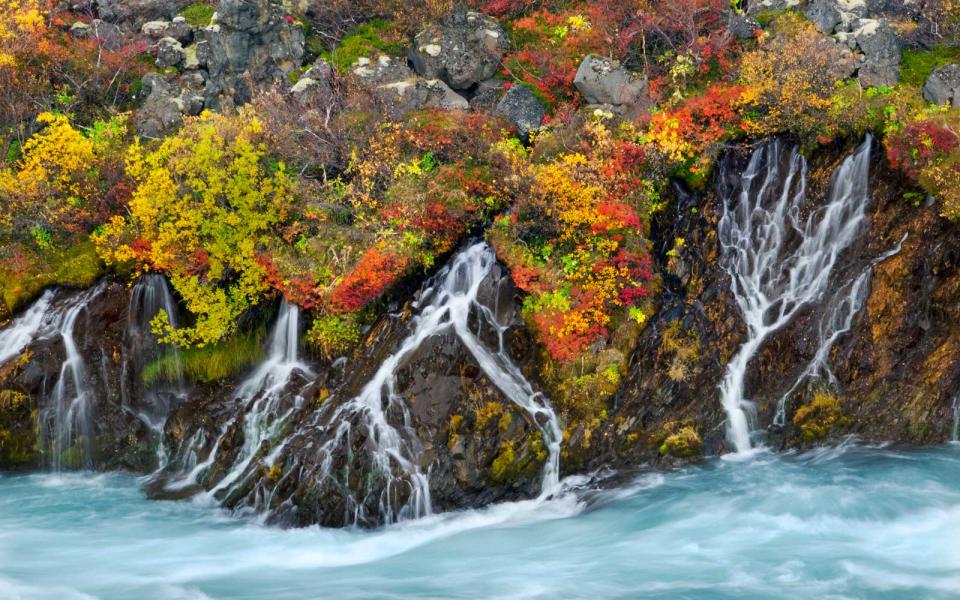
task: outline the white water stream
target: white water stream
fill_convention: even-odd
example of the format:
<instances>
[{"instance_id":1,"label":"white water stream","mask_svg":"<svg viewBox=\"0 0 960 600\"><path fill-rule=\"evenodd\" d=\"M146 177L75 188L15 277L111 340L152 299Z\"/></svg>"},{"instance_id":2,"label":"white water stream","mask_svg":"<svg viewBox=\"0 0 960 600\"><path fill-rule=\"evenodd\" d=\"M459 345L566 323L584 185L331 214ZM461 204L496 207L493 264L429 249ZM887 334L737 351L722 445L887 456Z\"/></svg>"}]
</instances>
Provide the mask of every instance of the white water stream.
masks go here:
<instances>
[{"instance_id":1,"label":"white water stream","mask_svg":"<svg viewBox=\"0 0 960 600\"><path fill-rule=\"evenodd\" d=\"M804 221L802 215L806 199L807 164L796 148L786 148L780 140L764 144L755 151L743 175L737 197L724 199L724 213L718 226L724 266L731 278L731 288L747 328L747 338L728 366L720 387L721 401L727 416L727 438L738 454L752 448L751 430L756 429L755 406L745 396L745 381L748 364L771 334L789 323L799 310L820 300L826 291L839 255L857 238L865 221L865 211L869 200L868 183L871 140L869 136L854 154L846 159L834 175L828 204L810 212ZM854 301L841 302L836 312L839 318L856 311L847 310ZM851 287L851 297L861 293L865 283Z\"/></svg>"},{"instance_id":2,"label":"white water stream","mask_svg":"<svg viewBox=\"0 0 960 600\"><path fill-rule=\"evenodd\" d=\"M15 357L19 356L44 325L52 308L52 304L55 294L54 290L47 290L29 309L16 319L5 329L0 332L0 366Z\"/></svg>"},{"instance_id":3,"label":"white water stream","mask_svg":"<svg viewBox=\"0 0 960 600\"><path fill-rule=\"evenodd\" d=\"M352 416L360 416L368 437L375 467L387 481L378 503L381 517L387 523L428 515L432 512L428 476L421 468L419 444L409 427L407 432L413 439L408 439L386 418L389 407L400 407L407 418L407 408L402 397L395 393L395 376L404 361L430 337L453 332L472 354L487 377L510 400L525 410L540 429L549 454L543 473L541 496L545 497L557 490L559 483L559 453L562 436L558 418L545 397L535 391L506 353L503 343L503 335L508 326L498 322L495 313L478 300L479 287L496 263L494 252L484 243L477 243L456 255L423 292L416 305L421 311L412 321L411 332L394 353L384 360L372 378L357 396L337 409L331 422L339 423L335 436L320 450L326 454L323 465L324 475L331 478L334 450L350 443ZM471 310L498 332L499 347L495 352L486 348L469 326ZM400 506L394 506L394 486L409 485L408 499ZM359 514L354 516L358 520L364 516Z\"/></svg>"}]
</instances>

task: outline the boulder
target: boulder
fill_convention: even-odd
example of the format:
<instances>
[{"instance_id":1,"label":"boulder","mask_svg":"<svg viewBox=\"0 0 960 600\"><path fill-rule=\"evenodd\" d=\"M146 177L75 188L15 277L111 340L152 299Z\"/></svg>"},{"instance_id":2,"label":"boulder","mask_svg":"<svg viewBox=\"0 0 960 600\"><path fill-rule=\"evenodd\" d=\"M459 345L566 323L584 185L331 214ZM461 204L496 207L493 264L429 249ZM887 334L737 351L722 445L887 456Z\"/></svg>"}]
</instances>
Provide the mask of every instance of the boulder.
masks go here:
<instances>
[{"instance_id":1,"label":"boulder","mask_svg":"<svg viewBox=\"0 0 960 600\"><path fill-rule=\"evenodd\" d=\"M166 36L166 31L170 24L168 21L150 21L143 24L140 32L147 36L158 40L161 38Z\"/></svg>"},{"instance_id":2,"label":"boulder","mask_svg":"<svg viewBox=\"0 0 960 600\"><path fill-rule=\"evenodd\" d=\"M634 105L646 100L648 96L648 81L643 77L629 71L620 65L617 61L592 55L588 55L582 62L575 76L574 84L586 100L588 104L609 105L616 107L625 107Z\"/></svg>"},{"instance_id":3,"label":"boulder","mask_svg":"<svg viewBox=\"0 0 960 600\"><path fill-rule=\"evenodd\" d=\"M483 14L471 11L466 13L458 12L439 25L427 28L416 36L414 45L409 51L409 58L416 72L427 79L439 79L455 90L469 90L481 83L494 77L499 69L504 55L509 47L509 41L506 33L496 20Z\"/></svg>"},{"instance_id":4,"label":"boulder","mask_svg":"<svg viewBox=\"0 0 960 600\"><path fill-rule=\"evenodd\" d=\"M351 67L351 72L383 102L390 113L396 117L425 108L466 111L470 108L468 101L452 89L442 80L419 77L405 64L382 54L375 60L361 58Z\"/></svg>"},{"instance_id":5,"label":"boulder","mask_svg":"<svg viewBox=\"0 0 960 600\"><path fill-rule=\"evenodd\" d=\"M899 40L893 28L883 19L856 19L851 22L851 31L838 33L836 37L861 55L858 65L858 79L863 87L886 86L893 86L899 81L901 56Z\"/></svg>"},{"instance_id":6,"label":"boulder","mask_svg":"<svg viewBox=\"0 0 960 600\"><path fill-rule=\"evenodd\" d=\"M844 14L835 0L814 0L808 7L805 14L808 19L813 22L816 27L820 32L828 35L833 34L836 29L844 20Z\"/></svg>"},{"instance_id":7,"label":"boulder","mask_svg":"<svg viewBox=\"0 0 960 600\"><path fill-rule=\"evenodd\" d=\"M734 12L730 12L729 16L728 27L729 32L740 40L750 40L755 38L755 31L762 29L761 25L753 18L747 15Z\"/></svg>"},{"instance_id":8,"label":"boulder","mask_svg":"<svg viewBox=\"0 0 960 600\"><path fill-rule=\"evenodd\" d=\"M539 129L546 114L546 110L543 104L534 94L530 88L522 85L515 85L510 88L497 105L494 113L503 117L515 127L522 140L527 141L531 133Z\"/></svg>"},{"instance_id":9,"label":"boulder","mask_svg":"<svg viewBox=\"0 0 960 600\"><path fill-rule=\"evenodd\" d=\"M123 38L122 34L117 26L103 21L99 19L94 19L88 24L78 22L73 24L70 28L70 33L73 37L81 39L90 38L98 39L105 49L114 50L120 48L123 44Z\"/></svg>"},{"instance_id":10,"label":"boulder","mask_svg":"<svg viewBox=\"0 0 960 600\"><path fill-rule=\"evenodd\" d=\"M155 73L148 73L143 78L143 89L148 98L134 116L134 122L140 135L147 138L159 138L172 129L180 125L185 104L180 100L178 88L166 80L162 75Z\"/></svg>"},{"instance_id":11,"label":"boulder","mask_svg":"<svg viewBox=\"0 0 960 600\"><path fill-rule=\"evenodd\" d=\"M799 10L804 8L807 4L807 0L749 0L748 5L747 13L752 16L769 11L778 11L792 9Z\"/></svg>"},{"instance_id":12,"label":"boulder","mask_svg":"<svg viewBox=\"0 0 960 600\"><path fill-rule=\"evenodd\" d=\"M160 40L157 45L157 52L156 65L161 68L179 68L185 61L186 55L181 43L174 39L169 37L165 37Z\"/></svg>"},{"instance_id":13,"label":"boulder","mask_svg":"<svg viewBox=\"0 0 960 600\"><path fill-rule=\"evenodd\" d=\"M934 70L928 78L923 88L923 96L929 102L940 105L952 104L953 107L960 107L960 64L952 63Z\"/></svg>"}]
</instances>

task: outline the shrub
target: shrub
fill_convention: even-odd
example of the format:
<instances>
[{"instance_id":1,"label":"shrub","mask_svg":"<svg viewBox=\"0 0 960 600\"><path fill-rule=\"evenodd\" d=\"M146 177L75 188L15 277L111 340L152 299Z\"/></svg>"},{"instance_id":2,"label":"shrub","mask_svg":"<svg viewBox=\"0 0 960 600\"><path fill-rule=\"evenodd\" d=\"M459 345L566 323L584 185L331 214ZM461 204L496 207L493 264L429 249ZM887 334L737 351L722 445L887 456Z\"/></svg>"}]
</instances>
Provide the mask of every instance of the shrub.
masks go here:
<instances>
[{"instance_id":1,"label":"shrub","mask_svg":"<svg viewBox=\"0 0 960 600\"><path fill-rule=\"evenodd\" d=\"M109 263L135 262L139 267L164 271L197 320L192 326L172 329L161 312L153 325L164 341L185 345L214 343L234 330L237 318L267 291L266 272L259 259L263 242L286 217L295 188L282 163L269 163L262 139L261 122L247 110L233 115L206 114L187 120L179 134L165 139L155 150L147 150L136 144L130 149L126 169L137 185L129 204L129 217L116 217L94 237L99 249Z\"/></svg>"}]
</instances>

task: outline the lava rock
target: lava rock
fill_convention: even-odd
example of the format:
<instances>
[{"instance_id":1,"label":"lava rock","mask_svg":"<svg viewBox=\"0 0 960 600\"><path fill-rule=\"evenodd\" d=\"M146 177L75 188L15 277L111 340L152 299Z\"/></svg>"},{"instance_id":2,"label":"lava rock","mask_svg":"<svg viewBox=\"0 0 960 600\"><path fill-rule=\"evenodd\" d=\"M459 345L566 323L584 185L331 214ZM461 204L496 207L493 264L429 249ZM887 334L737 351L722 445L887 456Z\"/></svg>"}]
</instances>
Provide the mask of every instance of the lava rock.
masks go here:
<instances>
[{"instance_id":1,"label":"lava rock","mask_svg":"<svg viewBox=\"0 0 960 600\"><path fill-rule=\"evenodd\" d=\"M173 17L190 4L192 0L97 0L97 12L101 19L120 25L126 30L132 31L140 30L143 24L150 21L157 21L161 20L170 21Z\"/></svg>"},{"instance_id":2,"label":"lava rock","mask_svg":"<svg viewBox=\"0 0 960 600\"><path fill-rule=\"evenodd\" d=\"M494 113L507 119L517 130L522 140L528 141L530 133L537 131L540 127L546 112L544 105L527 86L519 85L514 85L507 92L497 105Z\"/></svg>"},{"instance_id":3,"label":"lava rock","mask_svg":"<svg viewBox=\"0 0 960 600\"><path fill-rule=\"evenodd\" d=\"M808 19L813 22L816 27L820 32L828 35L833 34L836 29L843 21L843 13L837 4L836 0L815 0L807 9L805 14Z\"/></svg>"},{"instance_id":4,"label":"lava rock","mask_svg":"<svg viewBox=\"0 0 960 600\"><path fill-rule=\"evenodd\" d=\"M952 63L934 70L928 78L923 88L924 98L929 102L940 105L951 104L955 107L960 107L960 64Z\"/></svg>"},{"instance_id":5,"label":"lava rock","mask_svg":"<svg viewBox=\"0 0 960 600\"><path fill-rule=\"evenodd\" d=\"M440 79L452 89L460 91L469 90L481 83L494 77L501 66L502 60L509 47L509 40L506 33L496 20L480 13L470 11L456 13L438 26L428 28L416 35L414 46L408 51L408 56L416 72L427 80Z\"/></svg>"},{"instance_id":6,"label":"lava rock","mask_svg":"<svg viewBox=\"0 0 960 600\"><path fill-rule=\"evenodd\" d=\"M835 37L860 55L857 65L859 82L865 87L886 86L894 86L899 81L901 56L900 47L896 32L885 20L863 18L850 21L851 32L839 32Z\"/></svg>"},{"instance_id":7,"label":"lava rock","mask_svg":"<svg viewBox=\"0 0 960 600\"><path fill-rule=\"evenodd\" d=\"M179 68L185 61L186 55L180 42L170 37L165 37L160 40L157 45L157 52L156 65L161 68Z\"/></svg>"}]
</instances>

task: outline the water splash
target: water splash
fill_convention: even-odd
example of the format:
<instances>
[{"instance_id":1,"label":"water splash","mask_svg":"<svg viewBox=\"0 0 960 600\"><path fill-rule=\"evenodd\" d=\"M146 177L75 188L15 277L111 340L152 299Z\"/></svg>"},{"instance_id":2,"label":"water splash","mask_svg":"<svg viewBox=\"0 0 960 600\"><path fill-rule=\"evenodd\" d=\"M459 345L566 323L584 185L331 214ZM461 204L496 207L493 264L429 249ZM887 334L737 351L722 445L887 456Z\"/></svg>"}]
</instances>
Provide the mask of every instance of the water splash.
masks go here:
<instances>
[{"instance_id":1,"label":"water splash","mask_svg":"<svg viewBox=\"0 0 960 600\"><path fill-rule=\"evenodd\" d=\"M507 354L504 344L504 334L508 327L498 321L496 311L477 300L480 287L497 261L492 249L484 243L476 243L456 255L423 291L415 306L421 312L412 319L410 335L401 342L397 350L383 361L375 374L356 397L338 407L329 422L339 423L335 434L320 450L325 456L322 466L324 478L333 478L333 458L337 449L350 447L353 418L358 417L370 442L368 447L376 470L386 481L379 498L380 517L386 523L425 516L432 512L429 480L420 463L420 444L412 430L406 427L406 436L388 420L388 412L394 409L403 413L405 423L409 422L408 407L395 390L396 370L430 337L452 332L458 337L493 384L510 400L526 411L540 430L549 453L542 475L541 497L555 493L559 485L559 458L562 435L558 418L545 397L534 390ZM499 343L496 351L488 350L469 326L472 311L497 333ZM364 520L363 503L355 500L356 512L353 516L355 522ZM405 501L398 504L396 490L405 486L408 493Z\"/></svg>"},{"instance_id":2,"label":"water splash","mask_svg":"<svg viewBox=\"0 0 960 600\"><path fill-rule=\"evenodd\" d=\"M74 335L77 319L106 287L102 283L70 299L65 305L55 330L62 340L65 356L57 381L50 395L47 407L41 413L41 421L44 425L45 447L50 453L50 465L55 472L59 472L65 467L92 468L92 402L94 393L89 384L85 362L78 349Z\"/></svg>"},{"instance_id":3,"label":"water splash","mask_svg":"<svg viewBox=\"0 0 960 600\"><path fill-rule=\"evenodd\" d=\"M46 290L38 300L31 305L27 311L17 318L6 328L0 332L0 366L15 357L20 355L41 329L47 321L53 306L53 300L56 294L53 290Z\"/></svg>"},{"instance_id":4,"label":"water splash","mask_svg":"<svg viewBox=\"0 0 960 600\"><path fill-rule=\"evenodd\" d=\"M811 211L804 222L801 216L806 198L807 163L795 147L788 148L779 140L761 145L751 157L737 194L724 198L724 213L719 224L719 237L723 255L722 264L730 275L732 291L747 328L747 338L728 366L720 387L721 401L727 416L727 437L737 453L751 449L750 430L756 428L755 407L745 396L746 367L769 336L789 322L801 308L820 300L827 286L840 253L852 243L862 229L868 199L868 178L871 140L869 136L854 154L846 159L834 175L829 201L826 205Z\"/></svg>"}]
</instances>

